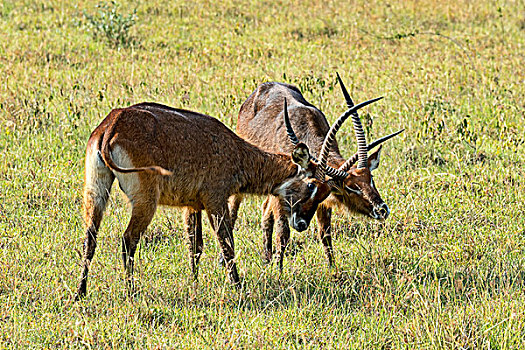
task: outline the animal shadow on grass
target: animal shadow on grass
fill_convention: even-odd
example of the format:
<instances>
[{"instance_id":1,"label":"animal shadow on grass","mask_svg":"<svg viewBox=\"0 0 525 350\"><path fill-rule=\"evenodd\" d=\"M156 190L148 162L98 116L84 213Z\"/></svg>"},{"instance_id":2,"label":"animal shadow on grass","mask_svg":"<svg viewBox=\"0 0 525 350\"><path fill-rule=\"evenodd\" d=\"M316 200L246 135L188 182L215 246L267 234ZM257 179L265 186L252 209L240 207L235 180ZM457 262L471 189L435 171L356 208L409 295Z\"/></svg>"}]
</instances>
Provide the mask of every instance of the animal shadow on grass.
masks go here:
<instances>
[{"instance_id":1,"label":"animal shadow on grass","mask_svg":"<svg viewBox=\"0 0 525 350\"><path fill-rule=\"evenodd\" d=\"M479 270L471 267L432 271L430 266L419 266L419 260L413 259L407 261L388 259L379 263L371 262L369 266L364 258L361 267L353 270L343 270L335 277L327 275L319 277L322 272L302 271L295 271L280 278L274 273L270 272L258 278L252 275L244 279L240 290L224 279L224 284L212 289L200 284L192 291L188 288L179 289L168 296L160 297L145 286L139 287L139 292L134 299L134 303L150 305L140 309L144 321L152 326L156 326L173 321L173 315L176 310L186 310L191 313L198 312L203 310L228 309L233 312L245 312L268 313L279 310L296 308L313 303L317 305L346 310L360 310L366 313L377 312L377 307L392 307L402 314L409 314L423 302L422 297L433 296L431 302L437 302L443 307L465 302L473 299L512 294L512 290L519 290L525 287L525 269L514 266L508 271L498 273L496 268ZM277 267L269 267L276 272ZM435 300L436 292L440 297Z\"/></svg>"},{"instance_id":2,"label":"animal shadow on grass","mask_svg":"<svg viewBox=\"0 0 525 350\"><path fill-rule=\"evenodd\" d=\"M343 237L347 239L355 239L367 236L378 237L385 233L384 229L388 225L383 222L377 222L359 221L350 223L346 222L338 222L334 223L332 228L333 234L332 233L333 239L337 239L339 237Z\"/></svg>"}]
</instances>

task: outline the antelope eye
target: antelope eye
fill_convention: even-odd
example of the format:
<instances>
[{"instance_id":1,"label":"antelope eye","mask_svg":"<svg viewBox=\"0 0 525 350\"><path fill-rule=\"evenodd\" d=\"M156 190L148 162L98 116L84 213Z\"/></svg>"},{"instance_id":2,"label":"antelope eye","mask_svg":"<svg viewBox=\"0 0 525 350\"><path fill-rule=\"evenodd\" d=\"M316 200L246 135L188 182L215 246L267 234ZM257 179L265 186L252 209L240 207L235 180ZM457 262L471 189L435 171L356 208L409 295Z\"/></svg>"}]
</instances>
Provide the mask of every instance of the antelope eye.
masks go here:
<instances>
[{"instance_id":1,"label":"antelope eye","mask_svg":"<svg viewBox=\"0 0 525 350\"><path fill-rule=\"evenodd\" d=\"M312 183L308 183L307 186L307 190L308 188L309 192L313 192L316 186Z\"/></svg>"}]
</instances>

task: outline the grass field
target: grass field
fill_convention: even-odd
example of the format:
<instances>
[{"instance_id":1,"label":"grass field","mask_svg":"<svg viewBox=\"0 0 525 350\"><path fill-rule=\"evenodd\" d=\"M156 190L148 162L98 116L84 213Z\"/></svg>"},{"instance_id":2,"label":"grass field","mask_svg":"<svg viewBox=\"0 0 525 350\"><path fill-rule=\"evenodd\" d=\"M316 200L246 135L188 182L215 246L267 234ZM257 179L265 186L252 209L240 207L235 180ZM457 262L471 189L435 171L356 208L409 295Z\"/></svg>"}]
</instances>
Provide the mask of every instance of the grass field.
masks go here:
<instances>
[{"instance_id":1,"label":"grass field","mask_svg":"<svg viewBox=\"0 0 525 350\"><path fill-rule=\"evenodd\" d=\"M179 1L155 0L138 5L130 1L96 8L98 2L0 1L0 348L230 348L517 349L525 346L525 1L290 1ZM235 234L238 267L246 285L241 293L228 284L225 270L217 263L218 247L206 219L198 290L193 291L179 210L161 207L140 244L135 273L139 293L133 300L127 298L120 257L120 238L130 214L116 184L101 229L85 301L74 302L83 239L81 197L85 145L91 131L111 109L149 100L207 113L234 128L239 107L257 85L268 80L297 84L307 99L321 109L332 122L344 109L344 100L336 84L335 72L339 71L356 102L383 95L387 98L362 112L369 139L406 127L405 133L386 144L375 182L393 213L384 224L339 212L335 217L335 249L339 278L331 277L320 243L316 241L316 222L304 233L293 232L281 276L275 266L262 264L261 197L243 202ZM337 135L344 154L351 155L356 148L350 123Z\"/></svg>"}]
</instances>

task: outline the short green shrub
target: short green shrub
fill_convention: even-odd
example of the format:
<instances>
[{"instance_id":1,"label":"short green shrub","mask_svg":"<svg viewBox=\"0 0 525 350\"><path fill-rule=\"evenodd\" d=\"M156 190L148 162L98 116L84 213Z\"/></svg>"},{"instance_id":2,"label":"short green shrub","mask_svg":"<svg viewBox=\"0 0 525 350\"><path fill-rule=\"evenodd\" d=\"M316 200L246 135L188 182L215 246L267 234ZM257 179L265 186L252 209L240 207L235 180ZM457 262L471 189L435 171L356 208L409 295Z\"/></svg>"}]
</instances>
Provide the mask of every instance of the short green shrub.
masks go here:
<instances>
[{"instance_id":1,"label":"short green shrub","mask_svg":"<svg viewBox=\"0 0 525 350\"><path fill-rule=\"evenodd\" d=\"M102 39L107 41L107 43L116 48L125 48L138 44L137 38L130 34L130 30L136 22L137 19L136 10L126 16L118 12L120 6L114 1L109 2L111 3L102 2L97 5L98 11L95 15L84 13L84 15L95 39Z\"/></svg>"}]
</instances>

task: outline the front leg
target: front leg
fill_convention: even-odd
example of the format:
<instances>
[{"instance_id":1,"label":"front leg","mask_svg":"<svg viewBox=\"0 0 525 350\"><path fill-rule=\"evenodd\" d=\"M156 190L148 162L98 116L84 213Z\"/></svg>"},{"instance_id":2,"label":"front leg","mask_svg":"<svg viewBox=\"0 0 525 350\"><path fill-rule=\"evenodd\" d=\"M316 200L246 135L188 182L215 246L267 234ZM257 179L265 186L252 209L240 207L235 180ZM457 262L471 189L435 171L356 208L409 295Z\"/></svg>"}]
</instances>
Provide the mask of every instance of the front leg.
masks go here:
<instances>
[{"instance_id":1,"label":"front leg","mask_svg":"<svg viewBox=\"0 0 525 350\"><path fill-rule=\"evenodd\" d=\"M319 205L316 213L318 222L319 232L319 238L323 245L324 251L328 261L329 267L334 267L334 262L332 242L331 227L331 209L326 206L322 204Z\"/></svg>"},{"instance_id":2,"label":"front leg","mask_svg":"<svg viewBox=\"0 0 525 350\"><path fill-rule=\"evenodd\" d=\"M206 209L209 219L218 240L224 259L226 268L228 269L230 281L234 284L238 286L240 285L240 281L236 265L234 259L235 255L234 250L234 241L229 210L226 202L224 205L218 206L207 206Z\"/></svg>"},{"instance_id":3,"label":"front leg","mask_svg":"<svg viewBox=\"0 0 525 350\"><path fill-rule=\"evenodd\" d=\"M273 253L272 242L273 229L275 220L272 205L272 196L268 196L263 204L262 231L263 229L263 247L262 258L265 263L270 263L272 258Z\"/></svg>"},{"instance_id":4,"label":"front leg","mask_svg":"<svg viewBox=\"0 0 525 350\"><path fill-rule=\"evenodd\" d=\"M286 248L290 238L290 230L288 218L284 209L279 202L278 198L274 196L274 200L272 202L272 207L275 218L275 228L277 237L276 260L279 266L280 271L282 272L284 255Z\"/></svg>"},{"instance_id":5,"label":"front leg","mask_svg":"<svg viewBox=\"0 0 525 350\"><path fill-rule=\"evenodd\" d=\"M232 231L232 233L237 219L238 217L238 211L241 203L243 199L243 195L241 194L237 194L230 196L230 197L228 201L228 205L230 216ZM224 257L221 252L219 255L219 264L223 266L225 265L225 262Z\"/></svg>"},{"instance_id":6,"label":"front leg","mask_svg":"<svg viewBox=\"0 0 525 350\"><path fill-rule=\"evenodd\" d=\"M228 203L229 210L232 228L234 228L238 215L238 211L243 198L242 194L235 194L230 197Z\"/></svg>"}]
</instances>

